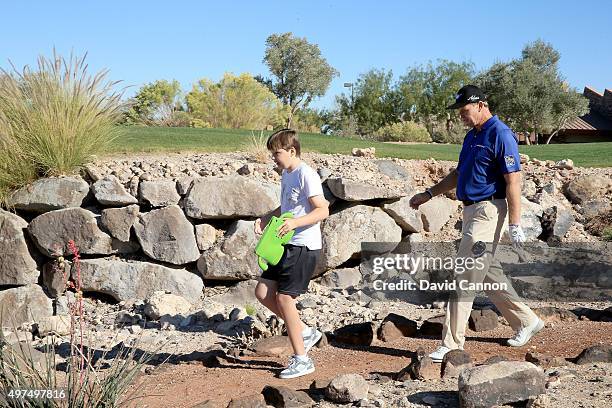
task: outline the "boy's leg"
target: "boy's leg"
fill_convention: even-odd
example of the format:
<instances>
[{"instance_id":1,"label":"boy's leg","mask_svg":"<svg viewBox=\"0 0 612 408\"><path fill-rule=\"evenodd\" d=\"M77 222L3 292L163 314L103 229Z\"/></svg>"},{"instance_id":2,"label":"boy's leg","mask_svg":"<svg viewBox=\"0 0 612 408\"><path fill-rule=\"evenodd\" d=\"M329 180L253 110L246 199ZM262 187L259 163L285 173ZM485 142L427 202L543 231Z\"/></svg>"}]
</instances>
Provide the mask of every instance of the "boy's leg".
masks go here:
<instances>
[{"instance_id":1,"label":"boy's leg","mask_svg":"<svg viewBox=\"0 0 612 408\"><path fill-rule=\"evenodd\" d=\"M258 300L272 312L286 322L281 309L279 307L277 299L278 292L278 282L268 279L260 278L255 290L255 294ZM300 321L302 331L308 327Z\"/></svg>"},{"instance_id":2,"label":"boy's leg","mask_svg":"<svg viewBox=\"0 0 612 408\"><path fill-rule=\"evenodd\" d=\"M283 318L295 355L301 356L305 355L304 342L302 332L304 325L301 320L298 313L295 302L295 298L291 295L279 293L277 296L277 303Z\"/></svg>"}]
</instances>

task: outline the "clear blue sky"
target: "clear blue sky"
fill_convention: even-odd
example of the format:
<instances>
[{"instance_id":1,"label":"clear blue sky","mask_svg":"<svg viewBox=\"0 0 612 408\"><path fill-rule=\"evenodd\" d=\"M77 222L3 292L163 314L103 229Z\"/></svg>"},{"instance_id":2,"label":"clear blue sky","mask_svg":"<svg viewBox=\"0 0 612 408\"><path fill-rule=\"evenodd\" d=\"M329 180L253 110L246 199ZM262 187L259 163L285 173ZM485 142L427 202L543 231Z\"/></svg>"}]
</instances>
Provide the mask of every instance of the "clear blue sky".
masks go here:
<instances>
[{"instance_id":1,"label":"clear blue sky","mask_svg":"<svg viewBox=\"0 0 612 408\"><path fill-rule=\"evenodd\" d=\"M540 38L551 43L561 53L560 70L572 86L581 90L587 84L601 91L612 86L612 1L469 1L300 1L133 1L58 1L16 1L3 3L0 30L0 66L7 68L9 59L19 66L34 63L38 54L50 55L54 46L62 54L89 52L88 61L92 69L109 68L111 78L135 86L130 94L140 85L158 79L177 79L187 91L198 78L219 79L226 71L269 75L262 59L268 34L290 31L319 45L324 56L340 73L325 96L314 103L315 107L333 107L334 95L345 91L342 83L354 81L358 75L372 68L392 69L397 77L409 67L441 58L457 61L471 60L481 70L496 61L517 57L525 44Z\"/></svg>"}]
</instances>

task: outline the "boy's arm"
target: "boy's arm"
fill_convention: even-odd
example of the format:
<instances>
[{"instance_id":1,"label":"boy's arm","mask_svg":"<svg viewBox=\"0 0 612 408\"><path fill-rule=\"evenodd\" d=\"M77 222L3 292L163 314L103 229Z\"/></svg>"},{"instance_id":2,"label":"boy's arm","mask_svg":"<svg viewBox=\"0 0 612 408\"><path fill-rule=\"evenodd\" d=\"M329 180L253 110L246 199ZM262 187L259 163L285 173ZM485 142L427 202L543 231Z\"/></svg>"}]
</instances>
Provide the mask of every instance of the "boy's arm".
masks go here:
<instances>
[{"instance_id":1,"label":"boy's arm","mask_svg":"<svg viewBox=\"0 0 612 408\"><path fill-rule=\"evenodd\" d=\"M256 234L261 234L266 225L267 225L272 217L273 216L279 217L281 214L281 208L280 206L271 212L255 220L254 229Z\"/></svg>"},{"instance_id":2,"label":"boy's arm","mask_svg":"<svg viewBox=\"0 0 612 408\"><path fill-rule=\"evenodd\" d=\"M279 227L278 231L281 236L294 229L302 226L311 225L323 220L329 216L329 202L325 199L323 195L317 195L309 198L309 202L313 208L309 213L303 216L295 218L286 219L283 224Z\"/></svg>"}]
</instances>

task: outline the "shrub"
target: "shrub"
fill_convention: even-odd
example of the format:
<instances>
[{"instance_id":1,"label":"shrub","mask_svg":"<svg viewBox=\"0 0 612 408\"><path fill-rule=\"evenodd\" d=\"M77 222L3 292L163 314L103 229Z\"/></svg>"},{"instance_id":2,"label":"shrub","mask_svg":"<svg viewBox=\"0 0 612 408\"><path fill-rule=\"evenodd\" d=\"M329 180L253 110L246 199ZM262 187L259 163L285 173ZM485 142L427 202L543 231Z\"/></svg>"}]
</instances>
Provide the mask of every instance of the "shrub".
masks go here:
<instances>
[{"instance_id":1,"label":"shrub","mask_svg":"<svg viewBox=\"0 0 612 408\"><path fill-rule=\"evenodd\" d=\"M404 122L400 122L387 125L377 130L374 134L375 139L382 141L407 142L431 142L432 140L425 127L413 122L408 121Z\"/></svg>"},{"instance_id":2,"label":"shrub","mask_svg":"<svg viewBox=\"0 0 612 408\"><path fill-rule=\"evenodd\" d=\"M195 128L210 128L212 127L210 123L205 121L201 119L196 118L192 118L189 124L190 127Z\"/></svg>"},{"instance_id":3,"label":"shrub","mask_svg":"<svg viewBox=\"0 0 612 408\"><path fill-rule=\"evenodd\" d=\"M121 113L121 92L113 91L118 83L106 80L108 70L104 70L92 76L88 73L85 58L71 57L67 60L54 53L52 58L39 57L36 71L26 67L20 72L13 67L10 71L0 70L0 199L5 198L8 191L26 184L39 176L56 175L69 173L90 160L93 155L104 151L118 130L115 124Z\"/></svg>"},{"instance_id":4,"label":"shrub","mask_svg":"<svg viewBox=\"0 0 612 408\"><path fill-rule=\"evenodd\" d=\"M432 137L433 141L440 143L458 144L462 144L464 139L467 132L463 127L459 126L454 127L449 129L434 130Z\"/></svg>"},{"instance_id":5,"label":"shrub","mask_svg":"<svg viewBox=\"0 0 612 408\"><path fill-rule=\"evenodd\" d=\"M257 137L253 131L251 131L251 136L248 142L244 146L245 151L250 157L253 161L260 163L267 163L270 159L270 153L267 148L267 137L262 129Z\"/></svg>"}]
</instances>

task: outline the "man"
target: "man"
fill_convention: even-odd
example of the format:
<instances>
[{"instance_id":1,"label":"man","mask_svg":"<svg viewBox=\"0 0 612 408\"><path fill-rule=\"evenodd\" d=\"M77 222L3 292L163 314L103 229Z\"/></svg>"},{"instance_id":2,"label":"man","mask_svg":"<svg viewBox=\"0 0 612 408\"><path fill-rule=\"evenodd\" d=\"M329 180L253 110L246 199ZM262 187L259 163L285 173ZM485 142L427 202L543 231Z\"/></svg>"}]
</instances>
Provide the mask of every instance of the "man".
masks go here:
<instances>
[{"instance_id":1,"label":"man","mask_svg":"<svg viewBox=\"0 0 612 408\"><path fill-rule=\"evenodd\" d=\"M517 140L510 128L490 112L485 96L478 87L468 84L458 91L455 103L446 109L457 109L464 124L472 128L465 136L457 168L436 185L412 197L409 204L415 209L432 198L455 188L457 197L464 204L462 234L458 257L475 259L481 257L481 262L461 274L455 274L455 281L463 280L472 283L498 283L506 286L507 290L485 291L517 334L506 342L511 346L520 347L527 343L545 325L534 312L521 301L504 274L500 262L494 259L495 251L509 217L509 234L515 248L525 242L525 236L520 225L521 182L520 163ZM465 338L465 330L471 311L475 292L458 288L447 305L441 346L430 355L433 361L440 362L446 353L454 349L463 349Z\"/></svg>"}]
</instances>

